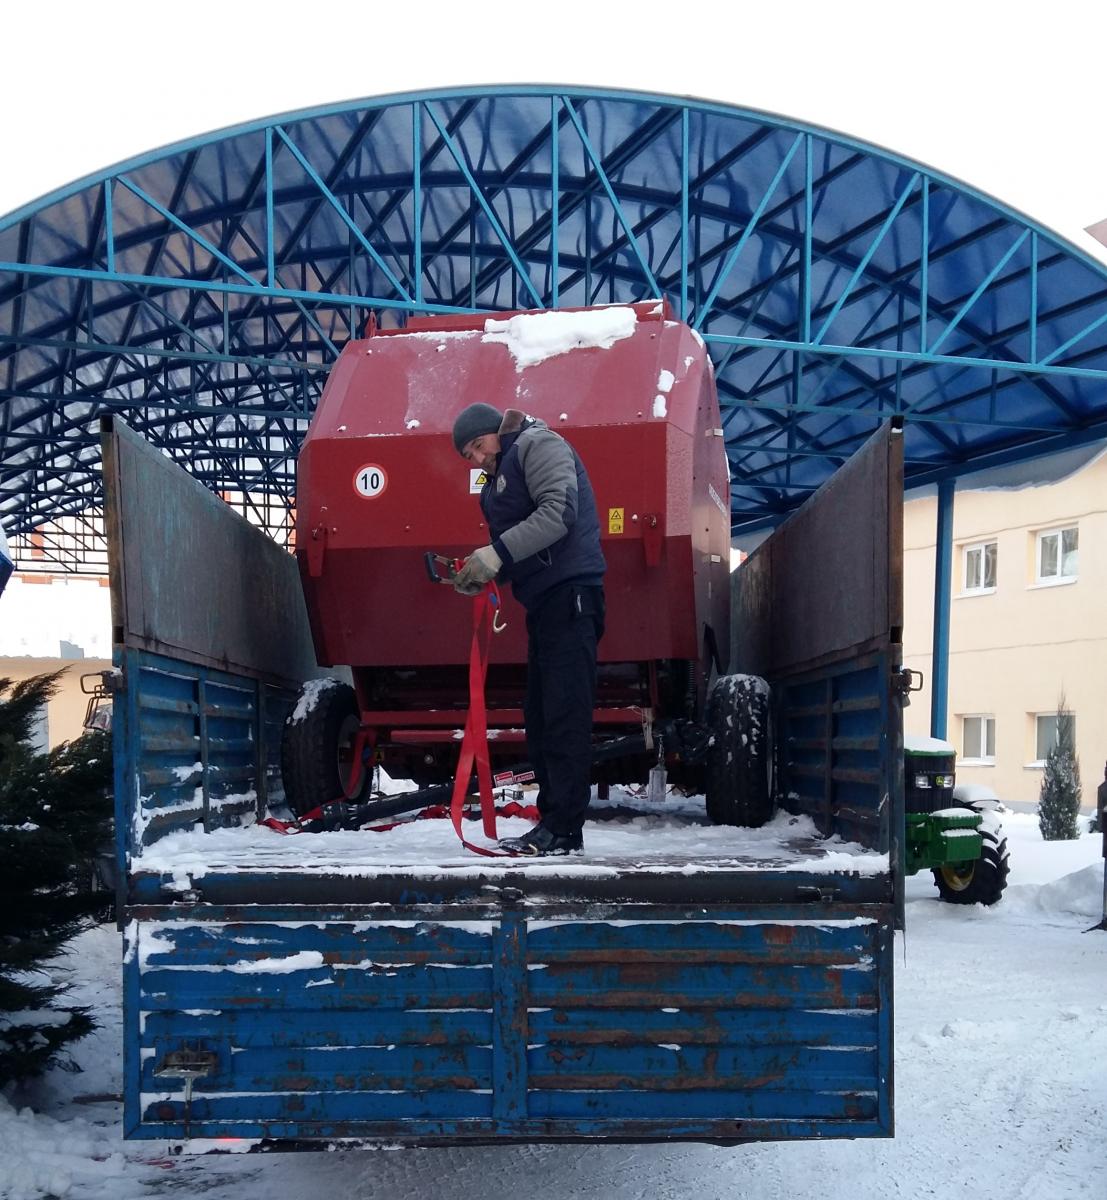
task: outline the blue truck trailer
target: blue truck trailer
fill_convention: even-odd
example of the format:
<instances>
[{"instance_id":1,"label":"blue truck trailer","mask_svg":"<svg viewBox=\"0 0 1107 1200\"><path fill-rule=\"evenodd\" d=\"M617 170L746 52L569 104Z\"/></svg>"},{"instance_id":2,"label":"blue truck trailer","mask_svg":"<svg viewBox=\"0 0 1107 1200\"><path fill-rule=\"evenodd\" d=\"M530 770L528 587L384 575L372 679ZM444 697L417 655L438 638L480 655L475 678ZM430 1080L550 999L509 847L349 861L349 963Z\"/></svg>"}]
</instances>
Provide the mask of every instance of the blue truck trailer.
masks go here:
<instances>
[{"instance_id":1,"label":"blue truck trailer","mask_svg":"<svg viewBox=\"0 0 1107 1200\"><path fill-rule=\"evenodd\" d=\"M294 559L118 421L102 425L111 570L118 911L124 934L125 1136L152 1139L246 1139L260 1149L287 1146L685 1140L728 1144L765 1139L893 1135L892 942L902 903L902 434L887 426L734 574L732 667L770 681L777 800L803 834L736 851L681 859L660 847L647 859L464 860L388 865L386 844L356 832L260 841L257 818L280 806L279 733L303 681L318 675Z\"/></svg>"}]
</instances>

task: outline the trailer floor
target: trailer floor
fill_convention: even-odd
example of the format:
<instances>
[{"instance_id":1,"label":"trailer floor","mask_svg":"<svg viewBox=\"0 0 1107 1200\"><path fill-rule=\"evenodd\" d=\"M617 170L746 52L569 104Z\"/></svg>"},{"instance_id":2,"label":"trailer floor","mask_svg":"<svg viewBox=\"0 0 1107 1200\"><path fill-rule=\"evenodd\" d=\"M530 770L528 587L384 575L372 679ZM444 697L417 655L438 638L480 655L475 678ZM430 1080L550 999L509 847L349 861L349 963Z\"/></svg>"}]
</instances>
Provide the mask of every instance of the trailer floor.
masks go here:
<instances>
[{"instance_id":1,"label":"trailer floor","mask_svg":"<svg viewBox=\"0 0 1107 1200\"><path fill-rule=\"evenodd\" d=\"M810 818L781 813L758 830L713 825L707 817L702 796L686 797L671 790L664 804L648 804L637 788L612 788L608 801L593 800L584 829L584 853L577 855L542 858L478 856L461 847L449 819L407 820L381 832L370 830L282 835L262 825L171 834L146 847L133 870L198 880L209 874L283 872L372 877L385 872L437 877L497 872L578 878L656 872L668 875L680 873L795 871L816 874L844 871L869 876L888 872L888 856L836 838L822 839ZM499 837L519 836L532 822L520 817L498 818ZM479 820L466 821L467 839L486 845ZM533 791L522 796L522 803L533 803Z\"/></svg>"}]
</instances>

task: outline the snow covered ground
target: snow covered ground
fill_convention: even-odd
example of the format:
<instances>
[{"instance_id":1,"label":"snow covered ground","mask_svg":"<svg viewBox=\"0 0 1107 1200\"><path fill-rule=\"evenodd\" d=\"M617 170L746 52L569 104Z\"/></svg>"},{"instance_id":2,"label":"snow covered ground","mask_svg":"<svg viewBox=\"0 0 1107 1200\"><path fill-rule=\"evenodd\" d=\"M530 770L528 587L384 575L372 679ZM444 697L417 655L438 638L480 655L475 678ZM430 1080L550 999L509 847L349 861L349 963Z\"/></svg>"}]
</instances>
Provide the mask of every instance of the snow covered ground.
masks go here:
<instances>
[{"instance_id":1,"label":"snow covered ground","mask_svg":"<svg viewBox=\"0 0 1107 1200\"><path fill-rule=\"evenodd\" d=\"M0 1095L0 1196L10 1200L63 1196L90 1200L202 1195L213 1200L280 1200L315 1196L429 1198L447 1194L493 1200L584 1198L672 1200L755 1197L759 1200L880 1200L971 1195L978 1200L1048 1200L1107 1196L1107 932L1085 932L1100 916L1102 869L1099 838L1087 834L1077 842L1043 843L1031 815L1013 813L1005 819L1012 855L1011 885L1000 906L964 909L938 903L928 874L908 881L908 928L896 951L896 1139L889 1141L763 1144L732 1148L691 1145L589 1146L360 1151L337 1154L177 1156L163 1143L122 1143L118 1094L121 1089L119 935L108 925L83 934L59 968L74 982L73 1001L92 1005L103 1027L76 1048L81 1074L55 1073L18 1093Z\"/></svg>"}]
</instances>

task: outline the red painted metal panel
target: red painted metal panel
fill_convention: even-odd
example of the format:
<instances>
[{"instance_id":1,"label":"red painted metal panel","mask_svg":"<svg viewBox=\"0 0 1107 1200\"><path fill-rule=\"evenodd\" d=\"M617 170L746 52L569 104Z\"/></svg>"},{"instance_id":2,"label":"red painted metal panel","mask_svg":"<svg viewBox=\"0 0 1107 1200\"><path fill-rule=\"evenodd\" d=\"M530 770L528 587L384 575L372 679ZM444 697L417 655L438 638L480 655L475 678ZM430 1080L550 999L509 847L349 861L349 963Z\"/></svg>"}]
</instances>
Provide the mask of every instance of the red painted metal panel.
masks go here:
<instances>
[{"instance_id":1,"label":"red painted metal panel","mask_svg":"<svg viewBox=\"0 0 1107 1200\"><path fill-rule=\"evenodd\" d=\"M713 625L720 646L729 645L729 550L728 479L711 366L700 339L656 304L642 304L634 333L607 348L579 348L520 370L505 345L483 340L484 317L413 322L409 330L350 342L336 363L300 456L297 507L297 553L320 661L358 666L434 666L467 662L471 624L470 609L448 588L428 585L421 560L424 550L463 556L489 539L466 464L453 449L450 433L456 412L475 400L524 409L565 435L581 456L594 483L607 562L608 633L600 648L606 662L701 657L705 621ZM509 598L504 608L509 630L493 642L492 662L525 662L524 614ZM662 387L663 371L674 376L669 392Z\"/></svg>"}]
</instances>

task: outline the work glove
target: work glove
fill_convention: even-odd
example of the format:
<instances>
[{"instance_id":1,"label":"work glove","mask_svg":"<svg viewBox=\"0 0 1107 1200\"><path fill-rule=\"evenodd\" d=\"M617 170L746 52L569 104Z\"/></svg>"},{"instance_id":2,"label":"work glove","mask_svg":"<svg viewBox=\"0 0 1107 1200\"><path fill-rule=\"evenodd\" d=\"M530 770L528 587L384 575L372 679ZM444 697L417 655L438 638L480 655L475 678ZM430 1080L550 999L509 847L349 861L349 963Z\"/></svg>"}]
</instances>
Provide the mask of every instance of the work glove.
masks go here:
<instances>
[{"instance_id":1,"label":"work glove","mask_svg":"<svg viewBox=\"0 0 1107 1200\"><path fill-rule=\"evenodd\" d=\"M454 589L462 595L477 595L487 583L495 578L502 565L502 561L491 545L476 549L469 557L453 579Z\"/></svg>"}]
</instances>

